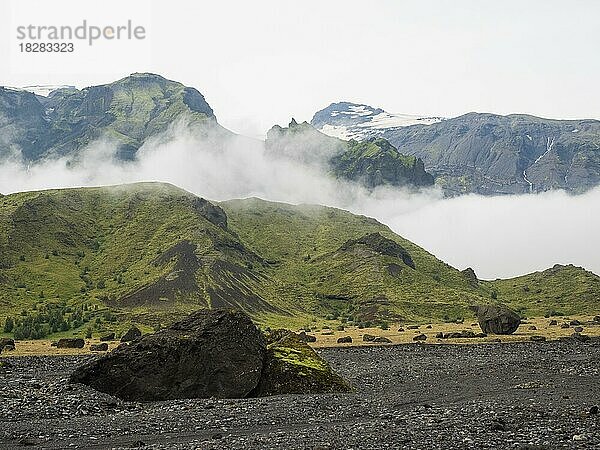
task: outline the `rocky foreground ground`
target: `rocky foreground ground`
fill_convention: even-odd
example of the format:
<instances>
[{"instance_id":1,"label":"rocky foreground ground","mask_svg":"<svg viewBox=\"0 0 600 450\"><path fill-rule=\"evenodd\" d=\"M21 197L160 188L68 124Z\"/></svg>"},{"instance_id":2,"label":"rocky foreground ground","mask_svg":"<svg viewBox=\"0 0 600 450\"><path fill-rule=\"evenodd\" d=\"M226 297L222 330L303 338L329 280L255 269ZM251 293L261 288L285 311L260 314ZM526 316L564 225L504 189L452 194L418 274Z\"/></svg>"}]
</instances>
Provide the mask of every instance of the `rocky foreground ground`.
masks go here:
<instances>
[{"instance_id":1,"label":"rocky foreground ground","mask_svg":"<svg viewBox=\"0 0 600 450\"><path fill-rule=\"evenodd\" d=\"M355 388L355 393L299 396L283 396L237 400L200 399L144 403L126 403L82 385L69 385L66 380L73 368L91 356L19 357L3 359L11 366L0 370L0 448L104 448L217 449L226 448L371 449L394 448L421 449L513 449L600 448L600 342L495 343L472 345L410 345L324 349L320 352L340 374L348 378Z\"/></svg>"}]
</instances>

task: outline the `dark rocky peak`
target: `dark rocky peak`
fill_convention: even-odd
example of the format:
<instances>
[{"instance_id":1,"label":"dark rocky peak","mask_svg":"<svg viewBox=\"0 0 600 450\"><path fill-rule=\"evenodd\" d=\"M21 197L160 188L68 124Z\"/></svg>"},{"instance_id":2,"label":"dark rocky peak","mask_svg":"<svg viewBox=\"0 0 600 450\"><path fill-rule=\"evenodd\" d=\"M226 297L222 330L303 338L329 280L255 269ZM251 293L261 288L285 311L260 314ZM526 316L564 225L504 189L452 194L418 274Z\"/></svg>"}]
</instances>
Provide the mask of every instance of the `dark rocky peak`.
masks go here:
<instances>
[{"instance_id":1,"label":"dark rocky peak","mask_svg":"<svg viewBox=\"0 0 600 450\"><path fill-rule=\"evenodd\" d=\"M383 236L379 232L368 234L357 239L349 240L342 245L339 250L342 251L351 251L355 246L362 245L379 254L393 257L401 259L404 264L416 270L415 264L409 252L396 242Z\"/></svg>"},{"instance_id":2,"label":"dark rocky peak","mask_svg":"<svg viewBox=\"0 0 600 450\"><path fill-rule=\"evenodd\" d=\"M227 229L227 215L223 209L200 197L195 197L192 201L192 207L203 217L210 222L219 227L223 229Z\"/></svg>"}]
</instances>

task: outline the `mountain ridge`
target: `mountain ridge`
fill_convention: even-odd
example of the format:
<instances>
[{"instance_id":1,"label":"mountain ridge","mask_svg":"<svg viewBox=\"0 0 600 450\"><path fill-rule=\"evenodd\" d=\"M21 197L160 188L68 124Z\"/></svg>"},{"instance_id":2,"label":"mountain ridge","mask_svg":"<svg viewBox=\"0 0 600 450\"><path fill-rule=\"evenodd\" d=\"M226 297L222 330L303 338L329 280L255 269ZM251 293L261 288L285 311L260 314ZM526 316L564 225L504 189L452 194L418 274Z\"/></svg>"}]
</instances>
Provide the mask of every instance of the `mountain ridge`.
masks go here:
<instances>
[{"instance_id":1,"label":"mountain ridge","mask_svg":"<svg viewBox=\"0 0 600 450\"><path fill-rule=\"evenodd\" d=\"M445 119L426 125L415 125L381 128L363 128L362 137L379 136L385 138L403 153L419 157L424 161L426 170L434 175L437 185L441 187L450 195L473 193L488 195L518 194L563 189L576 193L581 193L600 184L600 121L593 119L568 120L548 119L522 114L498 115L500 114L470 112L457 117ZM336 124L337 117L327 118L328 107L316 113L312 122L327 133L326 125ZM354 130L362 123L352 120L346 124Z\"/></svg>"},{"instance_id":2,"label":"mountain ridge","mask_svg":"<svg viewBox=\"0 0 600 450\"><path fill-rule=\"evenodd\" d=\"M297 326L334 320L361 324L403 320L422 322L450 320L469 316L469 306L479 303L504 302L526 315L545 315L557 310L565 314L597 313L600 303L600 277L570 265L507 280L481 281L475 275L457 270L374 219L329 207L268 202L257 198L212 202L165 183L139 183L106 187L59 189L12 194L0 198L0 323L9 316L20 323L19 334L38 337L72 330L76 333L124 330L131 321L153 329L200 308L228 307L243 310L264 326Z\"/></svg>"}]
</instances>

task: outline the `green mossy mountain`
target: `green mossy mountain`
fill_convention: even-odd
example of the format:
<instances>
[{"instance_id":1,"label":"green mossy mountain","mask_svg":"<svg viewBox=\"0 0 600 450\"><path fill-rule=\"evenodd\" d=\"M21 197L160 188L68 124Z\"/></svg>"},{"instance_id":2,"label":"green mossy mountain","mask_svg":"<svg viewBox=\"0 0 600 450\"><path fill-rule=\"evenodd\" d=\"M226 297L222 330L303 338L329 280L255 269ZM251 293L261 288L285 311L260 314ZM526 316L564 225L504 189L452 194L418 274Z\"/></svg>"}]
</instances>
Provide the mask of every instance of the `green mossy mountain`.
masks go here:
<instances>
[{"instance_id":1,"label":"green mossy mountain","mask_svg":"<svg viewBox=\"0 0 600 450\"><path fill-rule=\"evenodd\" d=\"M272 157L286 158L317 167L328 167L330 174L337 178L359 182L370 189L382 185L423 187L434 185L433 177L425 171L423 162L418 158L401 154L396 148L383 138L374 138L359 142L355 140L346 141L325 135L306 122L298 124L293 118L287 128L273 126L267 134L266 149Z\"/></svg>"},{"instance_id":2,"label":"green mossy mountain","mask_svg":"<svg viewBox=\"0 0 600 450\"><path fill-rule=\"evenodd\" d=\"M7 142L0 142L0 155L14 153L29 161L33 161L50 156L74 155L92 142L101 138L106 139L117 145L119 149L117 156L122 159L132 159L140 146L149 138L165 131L179 119L225 133L218 125L212 109L197 90L150 73L137 73L109 84L89 87L81 90L74 89L57 89L47 97L37 96L29 92L0 88L0 129Z\"/></svg>"},{"instance_id":3,"label":"green mossy mountain","mask_svg":"<svg viewBox=\"0 0 600 450\"><path fill-rule=\"evenodd\" d=\"M600 278L573 266L558 266L548 271L508 280L480 281L448 265L375 220L333 208L311 205L291 205L251 199L212 203L173 186L154 182L111 187L67 189L10 194L0 198L0 322L3 326L7 316L15 321L8 334L41 337L50 334L64 335L124 331L133 321L146 330L163 326L199 308L222 307L242 310L264 325L293 327L342 320L360 323L402 320L422 322L449 320L471 316L469 305L501 301L529 316L559 311L565 314L596 313L600 308Z\"/></svg>"}]
</instances>

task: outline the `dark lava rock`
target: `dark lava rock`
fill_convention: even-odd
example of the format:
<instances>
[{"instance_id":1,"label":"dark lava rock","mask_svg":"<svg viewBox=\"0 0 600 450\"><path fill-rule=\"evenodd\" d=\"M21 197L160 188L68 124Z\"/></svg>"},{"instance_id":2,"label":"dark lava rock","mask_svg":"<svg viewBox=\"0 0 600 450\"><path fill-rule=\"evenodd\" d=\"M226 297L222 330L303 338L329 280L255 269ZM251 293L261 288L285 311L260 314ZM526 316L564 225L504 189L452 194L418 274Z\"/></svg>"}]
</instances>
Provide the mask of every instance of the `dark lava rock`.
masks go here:
<instances>
[{"instance_id":1,"label":"dark lava rock","mask_svg":"<svg viewBox=\"0 0 600 450\"><path fill-rule=\"evenodd\" d=\"M557 320L553 320L555 319L552 320L549 322L549 326L556 326L558 324Z\"/></svg>"},{"instance_id":2,"label":"dark lava rock","mask_svg":"<svg viewBox=\"0 0 600 450\"><path fill-rule=\"evenodd\" d=\"M77 348L81 349L84 347L85 343L84 339L80 338L61 338L57 343L57 348Z\"/></svg>"},{"instance_id":3,"label":"dark lava rock","mask_svg":"<svg viewBox=\"0 0 600 450\"><path fill-rule=\"evenodd\" d=\"M570 323L571 326L576 326L581 325L581 322L578 320L572 320Z\"/></svg>"},{"instance_id":4,"label":"dark lava rock","mask_svg":"<svg viewBox=\"0 0 600 450\"><path fill-rule=\"evenodd\" d=\"M198 311L169 327L136 340L127 345L122 345L108 354L77 368L70 378L70 382L86 384L98 390L126 400L160 400L190 398L244 398L257 386L260 379L266 352L265 338L247 315L239 312L218 309Z\"/></svg>"},{"instance_id":5,"label":"dark lava rock","mask_svg":"<svg viewBox=\"0 0 600 450\"><path fill-rule=\"evenodd\" d=\"M480 337L485 337L488 335L484 333L475 334L473 331L469 330L463 330L461 331L445 333L437 333L442 335L441 336L440 338L445 339L471 338Z\"/></svg>"},{"instance_id":6,"label":"dark lava rock","mask_svg":"<svg viewBox=\"0 0 600 450\"><path fill-rule=\"evenodd\" d=\"M15 349L15 343L13 339L7 338L1 338L0 341L0 354L4 351L14 351Z\"/></svg>"},{"instance_id":7,"label":"dark lava rock","mask_svg":"<svg viewBox=\"0 0 600 450\"><path fill-rule=\"evenodd\" d=\"M432 329L432 325L428 325L427 324L426 329Z\"/></svg>"},{"instance_id":8,"label":"dark lava rock","mask_svg":"<svg viewBox=\"0 0 600 450\"><path fill-rule=\"evenodd\" d=\"M595 316L593 319L594 322L599 323L600 323L600 316Z\"/></svg>"},{"instance_id":9,"label":"dark lava rock","mask_svg":"<svg viewBox=\"0 0 600 450\"><path fill-rule=\"evenodd\" d=\"M366 342L371 342L375 341L376 338L377 337L369 334L364 334L363 337L363 341Z\"/></svg>"},{"instance_id":10,"label":"dark lava rock","mask_svg":"<svg viewBox=\"0 0 600 450\"><path fill-rule=\"evenodd\" d=\"M463 276L469 283L472 287L477 288L478 284L479 281L475 272L471 267L467 268L460 272Z\"/></svg>"},{"instance_id":11,"label":"dark lava rock","mask_svg":"<svg viewBox=\"0 0 600 450\"><path fill-rule=\"evenodd\" d=\"M427 337L425 334L420 334L418 335L413 337L413 341L424 341L428 338Z\"/></svg>"},{"instance_id":12,"label":"dark lava rock","mask_svg":"<svg viewBox=\"0 0 600 450\"><path fill-rule=\"evenodd\" d=\"M98 344L91 344L90 347L90 351L108 351L108 344L105 342Z\"/></svg>"},{"instance_id":13,"label":"dark lava rock","mask_svg":"<svg viewBox=\"0 0 600 450\"><path fill-rule=\"evenodd\" d=\"M9 338L0 338L0 354L4 348L9 346L15 347L15 342L13 339Z\"/></svg>"},{"instance_id":14,"label":"dark lava rock","mask_svg":"<svg viewBox=\"0 0 600 450\"><path fill-rule=\"evenodd\" d=\"M534 342L542 342L546 341L546 337L545 336L535 335L530 337L530 340Z\"/></svg>"},{"instance_id":15,"label":"dark lava rock","mask_svg":"<svg viewBox=\"0 0 600 450\"><path fill-rule=\"evenodd\" d=\"M50 347L56 347L58 346L58 342L56 341L52 341L50 345L52 346Z\"/></svg>"},{"instance_id":16,"label":"dark lava rock","mask_svg":"<svg viewBox=\"0 0 600 450\"><path fill-rule=\"evenodd\" d=\"M396 242L383 236L379 232L369 234L365 235L358 239L349 240L342 245L339 249L339 251L349 251L359 246L364 246L375 252L380 254L397 258L401 260L404 264L413 269L417 268L409 252Z\"/></svg>"},{"instance_id":17,"label":"dark lava rock","mask_svg":"<svg viewBox=\"0 0 600 450\"><path fill-rule=\"evenodd\" d=\"M142 336L142 332L136 326L132 326L121 338L121 342L130 342Z\"/></svg>"},{"instance_id":18,"label":"dark lava rock","mask_svg":"<svg viewBox=\"0 0 600 450\"><path fill-rule=\"evenodd\" d=\"M293 332L286 330L278 330L267 337L267 353L262 375L257 387L250 395L258 397L282 394L299 394L337 392L347 392L351 391L350 385L341 377L331 369L328 363L324 360L308 345Z\"/></svg>"},{"instance_id":19,"label":"dark lava rock","mask_svg":"<svg viewBox=\"0 0 600 450\"><path fill-rule=\"evenodd\" d=\"M392 341L388 338L382 336L378 336L371 342L380 343L392 343Z\"/></svg>"},{"instance_id":20,"label":"dark lava rock","mask_svg":"<svg viewBox=\"0 0 600 450\"><path fill-rule=\"evenodd\" d=\"M561 323L561 328L564 329L570 328L570 325L567 323L563 323L562 325Z\"/></svg>"},{"instance_id":21,"label":"dark lava rock","mask_svg":"<svg viewBox=\"0 0 600 450\"><path fill-rule=\"evenodd\" d=\"M398 330L398 332L404 332L405 331L404 328L400 327Z\"/></svg>"},{"instance_id":22,"label":"dark lava rock","mask_svg":"<svg viewBox=\"0 0 600 450\"><path fill-rule=\"evenodd\" d=\"M578 332L576 332L571 335L571 338L577 340L581 342L586 342L591 340L590 336L582 334Z\"/></svg>"},{"instance_id":23,"label":"dark lava rock","mask_svg":"<svg viewBox=\"0 0 600 450\"><path fill-rule=\"evenodd\" d=\"M508 429L504 420L502 419L495 419L491 421L490 427L492 431L501 431L503 432L508 430Z\"/></svg>"},{"instance_id":24,"label":"dark lava rock","mask_svg":"<svg viewBox=\"0 0 600 450\"><path fill-rule=\"evenodd\" d=\"M521 319L517 313L502 305L479 305L471 307L475 312L482 331L488 334L499 334L504 335L514 333L520 325Z\"/></svg>"},{"instance_id":25,"label":"dark lava rock","mask_svg":"<svg viewBox=\"0 0 600 450\"><path fill-rule=\"evenodd\" d=\"M533 331L537 330L537 327L533 325L532 325L528 327L528 330Z\"/></svg>"},{"instance_id":26,"label":"dark lava rock","mask_svg":"<svg viewBox=\"0 0 600 450\"><path fill-rule=\"evenodd\" d=\"M300 337L298 338L305 342L316 342L316 337L312 335L308 335L305 331L303 331L297 335Z\"/></svg>"},{"instance_id":27,"label":"dark lava rock","mask_svg":"<svg viewBox=\"0 0 600 450\"><path fill-rule=\"evenodd\" d=\"M345 336L337 339L337 343L352 343L352 339L351 336Z\"/></svg>"},{"instance_id":28,"label":"dark lava rock","mask_svg":"<svg viewBox=\"0 0 600 450\"><path fill-rule=\"evenodd\" d=\"M579 326L578 326L574 328L574 330L576 333L580 333L583 332L583 327Z\"/></svg>"},{"instance_id":29,"label":"dark lava rock","mask_svg":"<svg viewBox=\"0 0 600 450\"><path fill-rule=\"evenodd\" d=\"M417 325L410 325L406 327L406 328L410 330L419 329L419 326Z\"/></svg>"},{"instance_id":30,"label":"dark lava rock","mask_svg":"<svg viewBox=\"0 0 600 450\"><path fill-rule=\"evenodd\" d=\"M435 337L438 339L444 339L444 334L443 332L439 332L437 333L436 333Z\"/></svg>"},{"instance_id":31,"label":"dark lava rock","mask_svg":"<svg viewBox=\"0 0 600 450\"><path fill-rule=\"evenodd\" d=\"M591 415L597 415L599 412L599 407L596 405L595 405L590 408L589 413Z\"/></svg>"},{"instance_id":32,"label":"dark lava rock","mask_svg":"<svg viewBox=\"0 0 600 450\"><path fill-rule=\"evenodd\" d=\"M103 342L111 341L115 340L115 334L114 332L105 335L101 337L100 336L100 341Z\"/></svg>"}]
</instances>

